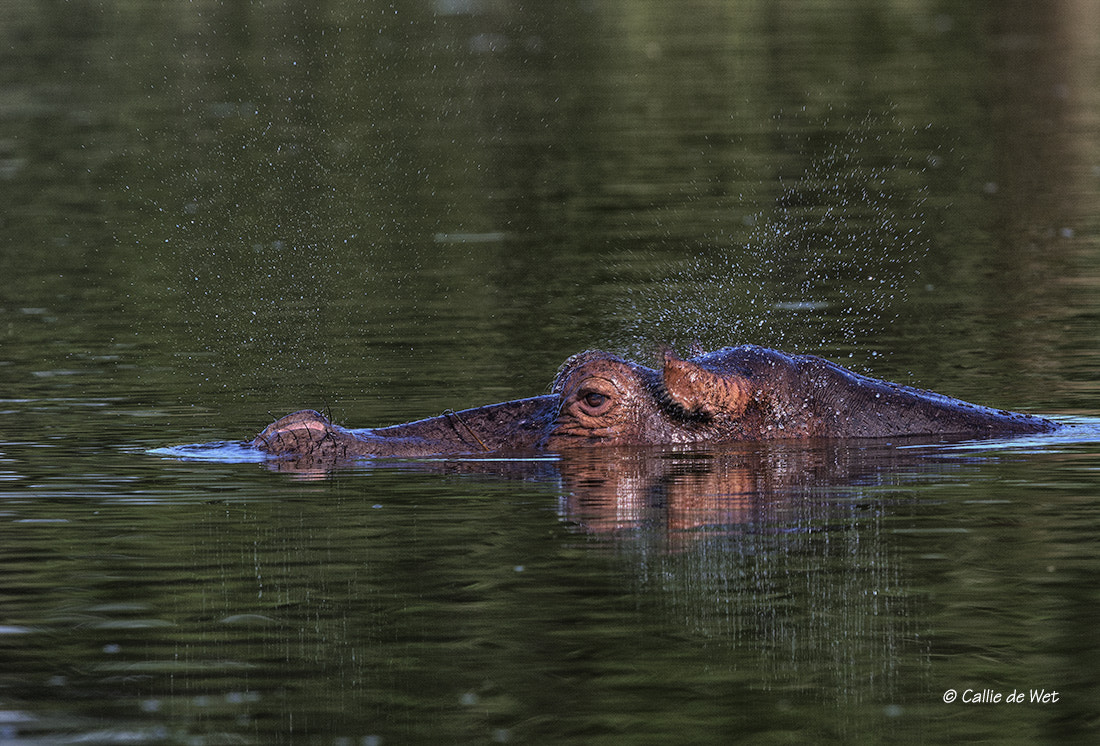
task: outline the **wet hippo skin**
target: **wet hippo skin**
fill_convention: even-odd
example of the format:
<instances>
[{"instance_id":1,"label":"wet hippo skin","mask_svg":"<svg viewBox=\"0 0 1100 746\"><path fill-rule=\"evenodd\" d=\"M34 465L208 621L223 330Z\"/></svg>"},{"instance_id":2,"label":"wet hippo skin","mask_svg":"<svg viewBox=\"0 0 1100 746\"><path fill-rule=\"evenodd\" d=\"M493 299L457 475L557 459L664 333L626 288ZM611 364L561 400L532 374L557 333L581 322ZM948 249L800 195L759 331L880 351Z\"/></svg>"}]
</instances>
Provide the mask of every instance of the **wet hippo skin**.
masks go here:
<instances>
[{"instance_id":1,"label":"wet hippo skin","mask_svg":"<svg viewBox=\"0 0 1100 746\"><path fill-rule=\"evenodd\" d=\"M408 423L379 428L351 429L339 426L314 410L297 411L270 424L252 442L253 447L274 455L334 459L380 456L408 457L528 450L553 450L610 445L662 445L809 438L870 438L929 435L990 437L1052 431L1059 425L1045 418L976 405L939 394L863 376L819 357L787 354L755 345L726 348L686 360L666 351L660 371L605 352L588 351L570 357L559 369L549 394L484 406Z\"/></svg>"}]
</instances>

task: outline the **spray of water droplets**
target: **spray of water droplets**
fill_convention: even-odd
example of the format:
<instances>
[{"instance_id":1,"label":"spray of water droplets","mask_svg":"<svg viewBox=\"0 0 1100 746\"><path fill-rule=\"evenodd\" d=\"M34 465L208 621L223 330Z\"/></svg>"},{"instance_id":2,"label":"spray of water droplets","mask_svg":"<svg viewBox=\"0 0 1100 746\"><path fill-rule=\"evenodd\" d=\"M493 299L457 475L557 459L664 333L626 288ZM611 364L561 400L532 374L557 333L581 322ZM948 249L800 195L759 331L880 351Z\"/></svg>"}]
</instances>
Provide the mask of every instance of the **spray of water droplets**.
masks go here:
<instances>
[{"instance_id":1,"label":"spray of water droplets","mask_svg":"<svg viewBox=\"0 0 1100 746\"><path fill-rule=\"evenodd\" d=\"M761 344L793 351L822 351L833 354L867 347L897 318L926 250L921 172L927 159L899 150L883 151L883 134L872 134L866 121L859 128L845 130L834 143L800 155L806 166L796 178L779 178L773 204L710 239L665 280L636 295L631 309L630 340L622 347L636 355L652 351L654 344L669 343L688 351L693 347L708 349L743 343ZM875 350L864 350L858 357L876 357ZM903 140L894 132L891 141Z\"/></svg>"}]
</instances>

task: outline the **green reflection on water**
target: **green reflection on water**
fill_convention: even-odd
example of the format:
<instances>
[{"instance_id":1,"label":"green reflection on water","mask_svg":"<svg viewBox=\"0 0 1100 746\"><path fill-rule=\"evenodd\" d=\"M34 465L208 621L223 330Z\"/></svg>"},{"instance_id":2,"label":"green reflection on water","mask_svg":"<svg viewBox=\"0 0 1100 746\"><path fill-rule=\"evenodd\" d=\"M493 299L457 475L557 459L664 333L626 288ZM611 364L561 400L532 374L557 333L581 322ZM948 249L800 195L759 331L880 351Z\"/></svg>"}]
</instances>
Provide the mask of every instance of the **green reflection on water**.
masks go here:
<instances>
[{"instance_id":1,"label":"green reflection on water","mask_svg":"<svg viewBox=\"0 0 1100 746\"><path fill-rule=\"evenodd\" d=\"M689 14L657 4L571 7L572 13L498 6L490 12L433 14L421 3L315 8L290 3L259 10L242 5L178 8L173 4L85 8L86 24L36 9L11 33L13 68L31 73L7 84L4 258L27 282L11 288L8 328L21 336L45 331L17 313L25 303L74 328L55 354L118 358L112 368L135 388L187 387L180 400L238 407L244 392L262 390L276 411L309 397L348 403L350 415L376 415L353 391L373 398L406 382L429 402L409 405L408 417L438 411L440 388L503 399L544 385L557 362L581 347L599 345L642 356L664 343L709 347L748 341L845 356L892 378L916 373L924 383L968 385L953 369L977 367L998 354L998 384L1018 407L1044 375L1040 362L1061 342L1042 330L1061 322L1088 336L1087 288L1063 280L1095 274L1088 167L1095 150L1094 96L1082 75L1096 48L1054 22L1040 26L1038 59L1016 56L1011 28L996 28L992 61L980 56L983 18L913 6L901 12L835 2L790 18L769 7L704 4ZM1048 124L974 104L983 97L1018 101ZM1005 148L1027 142L1025 164Z\"/></svg>"},{"instance_id":2,"label":"green reflection on water","mask_svg":"<svg viewBox=\"0 0 1100 746\"><path fill-rule=\"evenodd\" d=\"M546 462L409 464L342 472L320 481L285 479L250 466L163 464L95 493L72 484L62 496L5 502L5 624L18 631L0 636L10 708L35 713L25 733L164 730L174 741L236 734L262 742L290 742L309 737L382 737L386 742L437 738L593 741L790 735L799 739L1019 731L1025 737L1082 726L1097 682L1076 663L1096 595L1084 589L1097 563L1089 538L1096 515L1094 473L1063 465L1092 463L1095 447L1079 446L1034 459L835 444L769 444L701 454L619 452ZM1060 710L980 711L961 724L939 699L945 687L1059 686L1072 695ZM113 458L103 470L117 474L124 463Z\"/></svg>"}]
</instances>

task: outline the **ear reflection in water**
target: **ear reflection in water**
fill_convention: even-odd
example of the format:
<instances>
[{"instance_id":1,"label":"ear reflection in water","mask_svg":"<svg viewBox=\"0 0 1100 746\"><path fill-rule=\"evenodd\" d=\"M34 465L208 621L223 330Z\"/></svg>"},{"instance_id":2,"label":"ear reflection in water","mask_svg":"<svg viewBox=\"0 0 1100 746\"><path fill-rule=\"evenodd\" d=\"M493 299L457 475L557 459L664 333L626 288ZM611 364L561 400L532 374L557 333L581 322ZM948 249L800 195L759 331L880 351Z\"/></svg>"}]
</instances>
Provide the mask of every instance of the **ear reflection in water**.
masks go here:
<instances>
[{"instance_id":1,"label":"ear reflection in water","mask_svg":"<svg viewBox=\"0 0 1100 746\"><path fill-rule=\"evenodd\" d=\"M663 535L672 550L701 536L725 533L818 531L854 510L865 514L868 504L862 499L867 487L892 482L897 474L944 466L909 451L897 449L895 443L826 442L743 444L707 451L682 451L643 449L615 449L564 454L558 466L563 487L562 514L585 531L598 534L644 531Z\"/></svg>"}]
</instances>

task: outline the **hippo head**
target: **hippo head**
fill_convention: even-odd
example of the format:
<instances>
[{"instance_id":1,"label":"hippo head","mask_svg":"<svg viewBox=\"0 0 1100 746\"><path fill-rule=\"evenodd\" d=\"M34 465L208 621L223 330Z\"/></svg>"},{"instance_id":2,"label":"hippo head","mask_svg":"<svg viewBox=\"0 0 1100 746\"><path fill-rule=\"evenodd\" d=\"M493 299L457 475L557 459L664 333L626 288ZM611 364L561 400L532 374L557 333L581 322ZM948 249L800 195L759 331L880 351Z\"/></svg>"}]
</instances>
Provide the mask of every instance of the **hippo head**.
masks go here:
<instances>
[{"instance_id":1,"label":"hippo head","mask_svg":"<svg viewBox=\"0 0 1100 746\"><path fill-rule=\"evenodd\" d=\"M718 432L732 430L751 400L751 391L748 379L676 357L672 352L665 352L663 368L659 371L630 362L606 352L588 351L569 358L557 373L552 390L560 399L556 418L543 446L553 449L579 445L623 445L665 443L688 443L711 438Z\"/></svg>"},{"instance_id":2,"label":"hippo head","mask_svg":"<svg viewBox=\"0 0 1100 746\"><path fill-rule=\"evenodd\" d=\"M402 424L351 430L335 424L315 411L305 410L283 417L265 428L251 443L256 449L279 457L316 462L374 456L414 457L514 450L565 449L577 446L713 443L784 438L989 435L1049 432L1059 425L1044 418L990 409L936 394L862 376L818 357L789 355L765 348L746 345L718 350L685 361L666 351L660 371L634 363L605 352L586 352L569 358L558 372L550 394L469 409Z\"/></svg>"}]
</instances>

